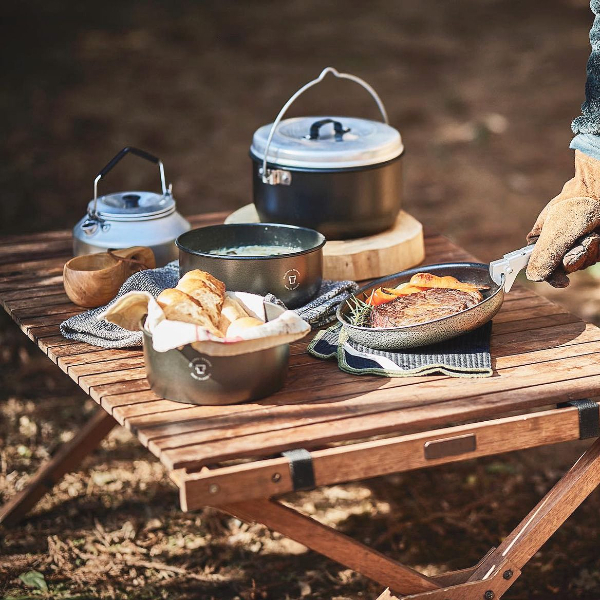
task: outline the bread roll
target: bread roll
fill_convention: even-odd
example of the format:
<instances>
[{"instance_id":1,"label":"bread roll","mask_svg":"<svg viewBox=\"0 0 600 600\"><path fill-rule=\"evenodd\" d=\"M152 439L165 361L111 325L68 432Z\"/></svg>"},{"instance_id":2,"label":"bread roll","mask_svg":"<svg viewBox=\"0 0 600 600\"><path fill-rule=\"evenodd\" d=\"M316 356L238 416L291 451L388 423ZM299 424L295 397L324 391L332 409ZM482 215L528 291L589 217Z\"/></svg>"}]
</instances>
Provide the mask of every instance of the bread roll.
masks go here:
<instances>
[{"instance_id":1,"label":"bread roll","mask_svg":"<svg viewBox=\"0 0 600 600\"><path fill-rule=\"evenodd\" d=\"M156 299L159 305L165 310L165 308L174 306L178 303L188 303L191 299L193 305L200 309L202 308L199 303L180 290L169 288L162 291Z\"/></svg>"},{"instance_id":2,"label":"bread roll","mask_svg":"<svg viewBox=\"0 0 600 600\"><path fill-rule=\"evenodd\" d=\"M157 301L163 310L165 317L169 320L195 324L206 329L212 334L219 337L223 337L223 334L216 328L203 307L197 300L182 291L175 289L166 289L157 297Z\"/></svg>"},{"instance_id":3,"label":"bread roll","mask_svg":"<svg viewBox=\"0 0 600 600\"><path fill-rule=\"evenodd\" d=\"M261 320L250 316L246 316L236 320L229 326L226 333L226 337L236 337L239 335L246 329L265 324Z\"/></svg>"},{"instance_id":4,"label":"bread roll","mask_svg":"<svg viewBox=\"0 0 600 600\"><path fill-rule=\"evenodd\" d=\"M248 314L238 300L230 296L226 296L223 304L218 327L221 332L225 333L230 325L232 323L238 319L249 316Z\"/></svg>"},{"instance_id":5,"label":"bread roll","mask_svg":"<svg viewBox=\"0 0 600 600\"><path fill-rule=\"evenodd\" d=\"M218 328L219 320L225 297L225 284L206 272L199 270L192 270L185 274L180 280L175 288L194 298L205 310L214 327Z\"/></svg>"}]
</instances>

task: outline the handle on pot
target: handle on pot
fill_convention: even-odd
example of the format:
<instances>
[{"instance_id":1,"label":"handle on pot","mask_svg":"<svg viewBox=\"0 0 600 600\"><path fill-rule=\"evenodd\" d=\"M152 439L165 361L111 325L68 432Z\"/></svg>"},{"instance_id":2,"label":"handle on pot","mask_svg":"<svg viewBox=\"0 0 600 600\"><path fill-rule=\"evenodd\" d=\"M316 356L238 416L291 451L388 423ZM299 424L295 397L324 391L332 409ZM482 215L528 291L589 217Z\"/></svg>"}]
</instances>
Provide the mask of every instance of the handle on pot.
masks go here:
<instances>
[{"instance_id":1,"label":"handle on pot","mask_svg":"<svg viewBox=\"0 0 600 600\"><path fill-rule=\"evenodd\" d=\"M350 128L344 128L341 122L335 120L330 118L326 118L315 122L311 125L310 130L310 134L306 137L311 140L315 140L319 138L320 128L324 125L332 123L334 127L336 141L342 141L344 134L350 131Z\"/></svg>"},{"instance_id":2,"label":"handle on pot","mask_svg":"<svg viewBox=\"0 0 600 600\"><path fill-rule=\"evenodd\" d=\"M160 173L162 192L165 196L167 192L163 163L155 156L147 152L137 148L128 146L124 148L113 157L100 171L94 181L94 203L92 211L92 216L96 216L97 212L98 182L107 175L110 170L126 155L129 153L136 155L158 165Z\"/></svg>"},{"instance_id":3,"label":"handle on pot","mask_svg":"<svg viewBox=\"0 0 600 600\"><path fill-rule=\"evenodd\" d=\"M389 124L388 116L383 103L374 89L368 83L356 76L346 73L341 73L332 67L326 67L317 78L306 84L292 95L292 96L284 105L277 116L270 130L265 149L261 174L263 183L274 183L271 177L271 173L267 169L267 160L269 148L276 129L284 115L297 98L310 88L322 81L329 72L336 77L342 79L347 79L360 85L369 92L376 103L386 124Z\"/></svg>"}]
</instances>

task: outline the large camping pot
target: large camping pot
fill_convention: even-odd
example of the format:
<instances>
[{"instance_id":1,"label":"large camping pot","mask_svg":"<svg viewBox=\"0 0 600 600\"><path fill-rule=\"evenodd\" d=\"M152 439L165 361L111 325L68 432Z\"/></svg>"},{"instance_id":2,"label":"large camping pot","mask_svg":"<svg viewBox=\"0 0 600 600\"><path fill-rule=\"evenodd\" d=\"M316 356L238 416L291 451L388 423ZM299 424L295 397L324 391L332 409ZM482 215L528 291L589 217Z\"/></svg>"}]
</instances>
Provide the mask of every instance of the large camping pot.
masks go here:
<instances>
[{"instance_id":1,"label":"large camping pot","mask_svg":"<svg viewBox=\"0 0 600 600\"><path fill-rule=\"evenodd\" d=\"M182 233L189 230L191 226L176 210L175 200L172 195L171 186L167 189L163 164L158 158L142 150L132 147L125 147L99 172L94 182L94 198L88 204L87 214L75 226L73 232L73 245L74 255L90 254L135 246L146 246L153 250L158 267L177 259L178 253L174 241ZM98 182L129 152L159 165L162 190L161 194L145 191L127 191L98 197Z\"/></svg>"},{"instance_id":2,"label":"large camping pot","mask_svg":"<svg viewBox=\"0 0 600 600\"><path fill-rule=\"evenodd\" d=\"M255 133L250 151L253 167L253 200L261 221L290 224L317 229L329 239L344 239L375 234L390 228L398 215L402 200L402 179L401 158L404 150L400 133L389 125L384 105L371 86L357 77L328 67L314 80L308 83L295 93L282 108L274 122L258 129ZM318 116L282 119L290 106L306 90L320 82L327 73L359 83L372 95L380 110L384 122L352 117L330 116Z\"/></svg>"}]
</instances>

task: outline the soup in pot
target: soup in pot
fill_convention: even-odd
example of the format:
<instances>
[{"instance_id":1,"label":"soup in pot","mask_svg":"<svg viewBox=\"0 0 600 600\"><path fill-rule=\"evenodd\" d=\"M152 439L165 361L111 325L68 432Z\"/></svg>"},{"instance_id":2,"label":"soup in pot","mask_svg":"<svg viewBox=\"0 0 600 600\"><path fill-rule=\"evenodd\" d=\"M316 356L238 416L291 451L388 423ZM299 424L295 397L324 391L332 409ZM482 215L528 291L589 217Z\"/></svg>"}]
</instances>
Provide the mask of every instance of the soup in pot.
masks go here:
<instances>
[{"instance_id":1,"label":"soup in pot","mask_svg":"<svg viewBox=\"0 0 600 600\"><path fill-rule=\"evenodd\" d=\"M255 257L274 256L288 254L297 252L301 250L300 248L288 246L268 245L247 245L245 246L217 248L209 251L208 254L226 256L244 256Z\"/></svg>"}]
</instances>

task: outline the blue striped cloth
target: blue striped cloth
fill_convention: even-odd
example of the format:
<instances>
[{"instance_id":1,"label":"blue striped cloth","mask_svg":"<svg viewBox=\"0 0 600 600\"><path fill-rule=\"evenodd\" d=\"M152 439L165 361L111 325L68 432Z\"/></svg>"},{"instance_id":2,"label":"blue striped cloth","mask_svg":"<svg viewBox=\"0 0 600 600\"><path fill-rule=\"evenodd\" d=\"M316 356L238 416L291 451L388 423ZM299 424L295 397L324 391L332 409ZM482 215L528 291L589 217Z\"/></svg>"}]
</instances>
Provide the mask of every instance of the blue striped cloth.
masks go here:
<instances>
[{"instance_id":1,"label":"blue striped cloth","mask_svg":"<svg viewBox=\"0 0 600 600\"><path fill-rule=\"evenodd\" d=\"M338 324L318 333L308 347L309 354L322 359L336 359L341 370L349 373L361 375L379 375L389 377L404 377L420 375L442 374L453 377L490 377L493 373L490 351L491 322L478 329L441 343L394 352L372 349L350 340L342 326Z\"/></svg>"}]
</instances>

